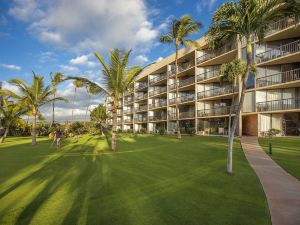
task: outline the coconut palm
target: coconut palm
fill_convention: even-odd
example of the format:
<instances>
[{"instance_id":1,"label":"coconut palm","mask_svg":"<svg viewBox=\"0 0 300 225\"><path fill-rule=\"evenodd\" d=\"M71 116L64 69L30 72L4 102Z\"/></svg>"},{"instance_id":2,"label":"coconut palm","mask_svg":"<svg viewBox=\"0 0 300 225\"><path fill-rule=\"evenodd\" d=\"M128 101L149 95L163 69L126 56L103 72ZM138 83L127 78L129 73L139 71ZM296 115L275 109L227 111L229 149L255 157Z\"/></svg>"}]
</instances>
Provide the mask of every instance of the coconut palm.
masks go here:
<instances>
[{"instance_id":1,"label":"coconut palm","mask_svg":"<svg viewBox=\"0 0 300 225\"><path fill-rule=\"evenodd\" d=\"M111 148L115 151L117 146L116 141L117 114L117 109L120 107L119 102L126 90L127 90L133 87L134 79L142 70L142 68L138 66L128 67L128 61L131 51L125 52L118 49L114 49L109 52L109 56L110 60L109 64L105 62L104 58L97 53L95 53L96 58L98 59L103 68L103 78L102 80L103 84L99 84L88 79L81 77L69 77L66 79L71 79L83 82L87 85L95 85L100 89L100 93L110 97L113 99L112 106L113 120L112 129L111 144Z\"/></svg>"},{"instance_id":2,"label":"coconut palm","mask_svg":"<svg viewBox=\"0 0 300 225\"><path fill-rule=\"evenodd\" d=\"M199 32L199 30L202 26L202 24L201 23L197 21L193 21L193 20L189 15L185 15L181 17L181 18L173 20L169 30L168 33L160 36L160 42L170 44L174 44L175 46L175 73L176 95L176 105L175 103L176 110L176 114L177 134L178 138L181 138L181 136L179 124L179 117L178 96L179 98L178 89L178 53L180 46L184 46L193 45L197 47L198 47L198 43L187 38L191 35Z\"/></svg>"},{"instance_id":3,"label":"coconut palm","mask_svg":"<svg viewBox=\"0 0 300 225\"><path fill-rule=\"evenodd\" d=\"M91 95L95 95L96 94L101 93L101 89L98 86L94 85L88 85L87 84L86 89L88 96L88 104L86 109L86 113L85 117L87 121L87 116L89 108L91 104Z\"/></svg>"},{"instance_id":4,"label":"coconut palm","mask_svg":"<svg viewBox=\"0 0 300 225\"><path fill-rule=\"evenodd\" d=\"M0 143L3 143L9 131L10 127L10 126L19 124L19 123L24 120L20 117L23 115L29 110L24 106L22 106L13 102L9 102L7 99L3 99L2 104L2 105L0 108L0 113L1 119L3 122L3 123L5 130L3 135L0 139Z\"/></svg>"},{"instance_id":5,"label":"coconut palm","mask_svg":"<svg viewBox=\"0 0 300 225\"><path fill-rule=\"evenodd\" d=\"M253 66L252 55L253 52L252 47L252 35L256 36L261 43L270 24L283 17L294 14L299 15L300 8L298 0L241 0L238 2L231 2L223 4L213 15L212 22L207 34L209 46L213 49L217 49L225 43L233 40L238 36L239 41L244 40L246 41L246 68L243 74L241 74L241 93L238 105L235 111L236 116L235 116L231 125L229 136L227 172L232 174L232 150L234 134L237 126L241 109L244 101L246 86L251 68Z\"/></svg>"},{"instance_id":6,"label":"coconut palm","mask_svg":"<svg viewBox=\"0 0 300 225\"><path fill-rule=\"evenodd\" d=\"M59 72L55 73L53 77L51 73L50 75L51 79L51 83L53 87L53 98L55 98L57 93L57 88L56 90L57 85L63 81L63 74ZM50 127L52 127L55 123L55 101L53 101L52 104L52 121Z\"/></svg>"},{"instance_id":7,"label":"coconut palm","mask_svg":"<svg viewBox=\"0 0 300 225\"><path fill-rule=\"evenodd\" d=\"M19 102L16 102L21 105L25 105L28 109L29 113L33 118L32 132L32 144L35 145L36 143L36 129L37 119L42 117L40 110L41 107L51 103L54 101L67 101L66 99L61 97L57 97L53 98L53 88L51 84L45 86L44 77L42 76L37 76L33 71L33 81L31 85L27 84L25 81L18 79L14 79L10 80L10 83L17 88L20 94L18 94L9 90L0 90L0 95L6 96L15 100Z\"/></svg>"},{"instance_id":8,"label":"coconut palm","mask_svg":"<svg viewBox=\"0 0 300 225\"><path fill-rule=\"evenodd\" d=\"M80 80L75 80L73 81L74 91L73 105L72 108L72 122L74 119L74 111L76 99L77 94L77 90L78 88L82 88L84 85L84 83Z\"/></svg>"}]
</instances>

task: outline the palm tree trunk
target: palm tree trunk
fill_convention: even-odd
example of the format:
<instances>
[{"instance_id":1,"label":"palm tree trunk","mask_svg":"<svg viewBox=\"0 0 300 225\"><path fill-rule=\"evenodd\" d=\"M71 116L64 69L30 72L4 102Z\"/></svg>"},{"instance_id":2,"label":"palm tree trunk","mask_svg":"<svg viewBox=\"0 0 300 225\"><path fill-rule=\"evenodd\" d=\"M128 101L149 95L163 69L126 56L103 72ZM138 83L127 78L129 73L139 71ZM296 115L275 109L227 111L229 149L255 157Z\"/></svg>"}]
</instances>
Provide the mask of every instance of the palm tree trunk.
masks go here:
<instances>
[{"instance_id":1,"label":"palm tree trunk","mask_svg":"<svg viewBox=\"0 0 300 225\"><path fill-rule=\"evenodd\" d=\"M111 147L113 151L116 151L117 146L116 139L116 135L117 119L117 113L115 108L113 111L113 116L112 131Z\"/></svg>"},{"instance_id":2,"label":"palm tree trunk","mask_svg":"<svg viewBox=\"0 0 300 225\"><path fill-rule=\"evenodd\" d=\"M53 101L52 106L52 122L50 126L51 127L54 125L55 121L55 101ZM54 99L56 96L56 94L54 94L53 97Z\"/></svg>"},{"instance_id":3,"label":"palm tree trunk","mask_svg":"<svg viewBox=\"0 0 300 225\"><path fill-rule=\"evenodd\" d=\"M236 110L236 114L234 118L233 117L233 122L231 128L229 136L228 151L227 169L227 173L232 174L232 167L233 162L232 157L232 153L233 145L234 135L239 119L240 112L242 108L244 100L247 82L249 76L250 70L250 68L252 64L252 48L250 36L247 40L246 53L247 61L246 70L242 77L242 84L241 97L240 97L238 106Z\"/></svg>"},{"instance_id":4,"label":"palm tree trunk","mask_svg":"<svg viewBox=\"0 0 300 225\"><path fill-rule=\"evenodd\" d=\"M9 131L9 124L7 124L6 127L5 131L3 135L0 140L0 143L3 143L5 139L6 138Z\"/></svg>"},{"instance_id":5,"label":"palm tree trunk","mask_svg":"<svg viewBox=\"0 0 300 225\"><path fill-rule=\"evenodd\" d=\"M88 94L89 102L88 100L88 105L86 109L85 121L86 120L87 122L87 117L88 111L90 104L91 100L91 96L92 95Z\"/></svg>"},{"instance_id":6,"label":"palm tree trunk","mask_svg":"<svg viewBox=\"0 0 300 225\"><path fill-rule=\"evenodd\" d=\"M75 86L74 91L74 97L72 107L72 123L74 119L74 110L75 106L76 94L77 89Z\"/></svg>"},{"instance_id":7,"label":"palm tree trunk","mask_svg":"<svg viewBox=\"0 0 300 225\"><path fill-rule=\"evenodd\" d=\"M179 112L178 99L179 95L178 86L178 44L176 44L176 48L175 61L175 76L176 92L176 100L175 104L176 112L176 117L177 133L177 138L180 139L181 139L181 136L179 124Z\"/></svg>"},{"instance_id":8,"label":"palm tree trunk","mask_svg":"<svg viewBox=\"0 0 300 225\"><path fill-rule=\"evenodd\" d=\"M36 145L36 129L37 117L36 113L32 114L34 115L34 119L32 129L32 145Z\"/></svg>"}]
</instances>

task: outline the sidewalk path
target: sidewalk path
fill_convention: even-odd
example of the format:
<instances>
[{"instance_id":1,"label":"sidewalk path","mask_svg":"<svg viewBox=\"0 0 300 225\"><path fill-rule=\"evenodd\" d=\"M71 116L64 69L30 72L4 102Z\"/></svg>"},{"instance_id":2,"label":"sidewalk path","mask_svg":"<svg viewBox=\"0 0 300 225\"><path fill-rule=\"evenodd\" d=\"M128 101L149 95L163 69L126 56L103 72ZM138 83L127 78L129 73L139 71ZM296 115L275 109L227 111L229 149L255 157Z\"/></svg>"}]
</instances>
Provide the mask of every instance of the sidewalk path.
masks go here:
<instances>
[{"instance_id":1,"label":"sidewalk path","mask_svg":"<svg viewBox=\"0 0 300 225\"><path fill-rule=\"evenodd\" d=\"M248 161L258 176L265 192L271 216L272 225L300 225L300 181L295 178L286 172L265 153L259 144L257 137L243 136L241 140L242 147Z\"/></svg>"}]
</instances>

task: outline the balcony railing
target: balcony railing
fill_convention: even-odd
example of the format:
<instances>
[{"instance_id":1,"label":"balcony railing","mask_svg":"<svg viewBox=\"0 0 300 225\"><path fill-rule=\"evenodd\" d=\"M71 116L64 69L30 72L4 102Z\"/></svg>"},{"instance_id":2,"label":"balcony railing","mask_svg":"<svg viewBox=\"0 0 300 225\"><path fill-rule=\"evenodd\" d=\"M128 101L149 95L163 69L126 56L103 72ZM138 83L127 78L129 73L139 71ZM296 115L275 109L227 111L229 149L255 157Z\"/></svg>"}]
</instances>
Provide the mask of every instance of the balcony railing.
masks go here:
<instances>
[{"instance_id":1,"label":"balcony railing","mask_svg":"<svg viewBox=\"0 0 300 225\"><path fill-rule=\"evenodd\" d=\"M206 72L205 72L197 75L197 81L201 81L212 78L217 77L218 75L219 70L211 70Z\"/></svg>"},{"instance_id":2,"label":"balcony railing","mask_svg":"<svg viewBox=\"0 0 300 225\"><path fill-rule=\"evenodd\" d=\"M214 97L216 96L229 94L237 91L238 88L236 87L232 88L232 86L225 86L221 87L215 88L212 89L200 92L199 91L197 95L198 99L208 98L210 97Z\"/></svg>"},{"instance_id":3,"label":"balcony railing","mask_svg":"<svg viewBox=\"0 0 300 225\"><path fill-rule=\"evenodd\" d=\"M195 100L195 96L193 95L188 95L186 96L181 96L177 98L178 103L183 103L193 101ZM175 104L176 102L176 98L172 98L174 99L169 99L169 104Z\"/></svg>"},{"instance_id":4,"label":"balcony railing","mask_svg":"<svg viewBox=\"0 0 300 225\"><path fill-rule=\"evenodd\" d=\"M232 50L236 48L236 44L233 43L232 45L226 45L220 49L213 52L210 52L205 54L201 56L196 59L197 64L199 64L203 62L207 61L211 59L221 55Z\"/></svg>"},{"instance_id":5,"label":"balcony railing","mask_svg":"<svg viewBox=\"0 0 300 225\"><path fill-rule=\"evenodd\" d=\"M167 87L161 87L154 90L150 91L149 92L149 96L153 96L158 94L163 93L167 91Z\"/></svg>"},{"instance_id":6,"label":"balcony railing","mask_svg":"<svg viewBox=\"0 0 300 225\"><path fill-rule=\"evenodd\" d=\"M275 22L269 26L266 32L266 36L270 35L284 29L289 27L295 25L296 21L295 22L295 17L285 17L287 18L283 18Z\"/></svg>"},{"instance_id":7,"label":"balcony railing","mask_svg":"<svg viewBox=\"0 0 300 225\"><path fill-rule=\"evenodd\" d=\"M298 41L291 42L269 50L258 54L256 56L256 63L260 63L268 61L274 59L291 54L295 53L300 51L300 40L296 40Z\"/></svg>"},{"instance_id":8,"label":"balcony railing","mask_svg":"<svg viewBox=\"0 0 300 225\"><path fill-rule=\"evenodd\" d=\"M131 104L133 102L133 98L128 98L126 99L125 97L124 102L124 104Z\"/></svg>"},{"instance_id":9,"label":"balcony railing","mask_svg":"<svg viewBox=\"0 0 300 225\"><path fill-rule=\"evenodd\" d=\"M125 111L124 109L124 114L132 114L133 112L133 110L131 109L126 109Z\"/></svg>"},{"instance_id":10,"label":"balcony railing","mask_svg":"<svg viewBox=\"0 0 300 225\"><path fill-rule=\"evenodd\" d=\"M183 63L178 65L178 73L180 73L194 66L194 64L195 66L194 61L190 61L190 62ZM175 70L175 66L172 66L171 70L169 72L168 70L168 75L170 76L174 76L176 71Z\"/></svg>"},{"instance_id":11,"label":"balcony railing","mask_svg":"<svg viewBox=\"0 0 300 225\"><path fill-rule=\"evenodd\" d=\"M117 116L121 116L122 115L122 111L117 111Z\"/></svg>"},{"instance_id":12,"label":"balcony railing","mask_svg":"<svg viewBox=\"0 0 300 225\"><path fill-rule=\"evenodd\" d=\"M197 116L200 117L213 116L228 115L230 114L231 106L218 106L220 107L216 107L208 109L198 110L197 112ZM235 106L232 113L234 113L236 108L238 107L236 106Z\"/></svg>"},{"instance_id":13,"label":"balcony railing","mask_svg":"<svg viewBox=\"0 0 300 225\"><path fill-rule=\"evenodd\" d=\"M136 89L137 91L145 88L148 87L148 83L144 82L146 83L140 83L136 84Z\"/></svg>"},{"instance_id":14,"label":"balcony railing","mask_svg":"<svg viewBox=\"0 0 300 225\"><path fill-rule=\"evenodd\" d=\"M132 123L134 121L131 119L124 119L124 123Z\"/></svg>"},{"instance_id":15,"label":"balcony railing","mask_svg":"<svg viewBox=\"0 0 300 225\"><path fill-rule=\"evenodd\" d=\"M163 107L167 105L167 101L166 100L164 101L155 102L154 104L150 104L149 107L149 109L151 109Z\"/></svg>"},{"instance_id":16,"label":"balcony railing","mask_svg":"<svg viewBox=\"0 0 300 225\"><path fill-rule=\"evenodd\" d=\"M293 81L300 80L300 68L292 70L283 72L282 72L272 75L270 75L256 79L256 83L257 87L263 87L268 86L285 83Z\"/></svg>"},{"instance_id":17,"label":"balcony railing","mask_svg":"<svg viewBox=\"0 0 300 225\"><path fill-rule=\"evenodd\" d=\"M148 116L148 121L158 121L167 120L167 115L165 114L160 115Z\"/></svg>"},{"instance_id":18,"label":"balcony railing","mask_svg":"<svg viewBox=\"0 0 300 225\"><path fill-rule=\"evenodd\" d=\"M299 109L300 109L300 99L296 98L289 98L287 99L273 100L271 101L259 102L256 104L258 113L259 112L270 111L284 110Z\"/></svg>"},{"instance_id":19,"label":"balcony railing","mask_svg":"<svg viewBox=\"0 0 300 225\"><path fill-rule=\"evenodd\" d=\"M142 105L135 108L135 109L137 112L142 111L144 111L148 109L148 105Z\"/></svg>"},{"instance_id":20,"label":"balcony railing","mask_svg":"<svg viewBox=\"0 0 300 225\"><path fill-rule=\"evenodd\" d=\"M143 94L140 94L135 96L135 100L142 100L147 98L147 96L148 98L147 93Z\"/></svg>"},{"instance_id":21,"label":"balcony railing","mask_svg":"<svg viewBox=\"0 0 300 225\"><path fill-rule=\"evenodd\" d=\"M194 118L195 116L195 112L190 110L191 111L179 112L179 119ZM175 120L177 119L176 114L177 113L169 113L169 116L170 120Z\"/></svg>"},{"instance_id":22,"label":"balcony railing","mask_svg":"<svg viewBox=\"0 0 300 225\"><path fill-rule=\"evenodd\" d=\"M164 73L160 74L150 79L149 82L150 86L152 84L154 84L158 82L167 78L167 73Z\"/></svg>"},{"instance_id":23,"label":"balcony railing","mask_svg":"<svg viewBox=\"0 0 300 225\"><path fill-rule=\"evenodd\" d=\"M147 117L137 117L139 118L134 118L134 122L147 122Z\"/></svg>"},{"instance_id":24,"label":"balcony railing","mask_svg":"<svg viewBox=\"0 0 300 225\"><path fill-rule=\"evenodd\" d=\"M179 80L179 88L185 86L192 84L196 83L195 82L195 78L193 77L189 77L189 78L181 80Z\"/></svg>"}]
</instances>

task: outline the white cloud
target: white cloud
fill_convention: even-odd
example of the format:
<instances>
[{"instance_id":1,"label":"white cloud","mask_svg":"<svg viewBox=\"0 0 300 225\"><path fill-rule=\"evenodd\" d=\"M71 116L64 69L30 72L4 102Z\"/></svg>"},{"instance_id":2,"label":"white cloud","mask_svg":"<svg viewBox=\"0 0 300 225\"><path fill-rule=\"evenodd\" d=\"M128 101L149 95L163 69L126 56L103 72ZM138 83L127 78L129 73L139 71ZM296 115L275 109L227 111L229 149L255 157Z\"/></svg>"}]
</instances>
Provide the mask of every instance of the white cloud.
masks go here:
<instances>
[{"instance_id":1,"label":"white cloud","mask_svg":"<svg viewBox=\"0 0 300 225\"><path fill-rule=\"evenodd\" d=\"M155 61L155 62L159 62L163 60L163 57L158 57Z\"/></svg>"},{"instance_id":2,"label":"white cloud","mask_svg":"<svg viewBox=\"0 0 300 225\"><path fill-rule=\"evenodd\" d=\"M217 0L199 0L201 1L197 2L196 7L196 9L199 13L204 11L205 9L209 9L207 10L211 11L215 4Z\"/></svg>"},{"instance_id":3,"label":"white cloud","mask_svg":"<svg viewBox=\"0 0 300 225\"><path fill-rule=\"evenodd\" d=\"M9 9L8 14L14 17L19 20L24 21L29 21L34 19L41 18L44 14L44 12L40 9L36 0L14 0L15 5L11 8Z\"/></svg>"},{"instance_id":4,"label":"white cloud","mask_svg":"<svg viewBox=\"0 0 300 225\"><path fill-rule=\"evenodd\" d=\"M60 65L60 67L62 71L63 72L68 73L72 72L70 73L79 72L79 69L77 67L66 65Z\"/></svg>"},{"instance_id":5,"label":"white cloud","mask_svg":"<svg viewBox=\"0 0 300 225\"><path fill-rule=\"evenodd\" d=\"M79 56L75 58L70 60L70 64L75 65L84 65L88 67L95 67L96 65L97 64L93 61L90 61L89 59L90 55L82 55L80 56Z\"/></svg>"},{"instance_id":6,"label":"white cloud","mask_svg":"<svg viewBox=\"0 0 300 225\"><path fill-rule=\"evenodd\" d=\"M59 47L65 47L74 51L89 50L97 51L117 47L123 48L148 49L157 38L159 32L159 28L154 27L149 17L150 9L148 9L144 0L54 0L50 1L40 0L14 0L14 6L9 10L9 14L20 20L29 22L29 31L42 42L52 44ZM35 12L39 12L37 16Z\"/></svg>"},{"instance_id":7,"label":"white cloud","mask_svg":"<svg viewBox=\"0 0 300 225\"><path fill-rule=\"evenodd\" d=\"M21 67L16 65L10 64L0 64L1 67L12 70L21 70Z\"/></svg>"},{"instance_id":8,"label":"white cloud","mask_svg":"<svg viewBox=\"0 0 300 225\"><path fill-rule=\"evenodd\" d=\"M135 62L139 64L143 64L148 62L150 60L146 57L148 56L143 55L139 55L135 57Z\"/></svg>"}]
</instances>

